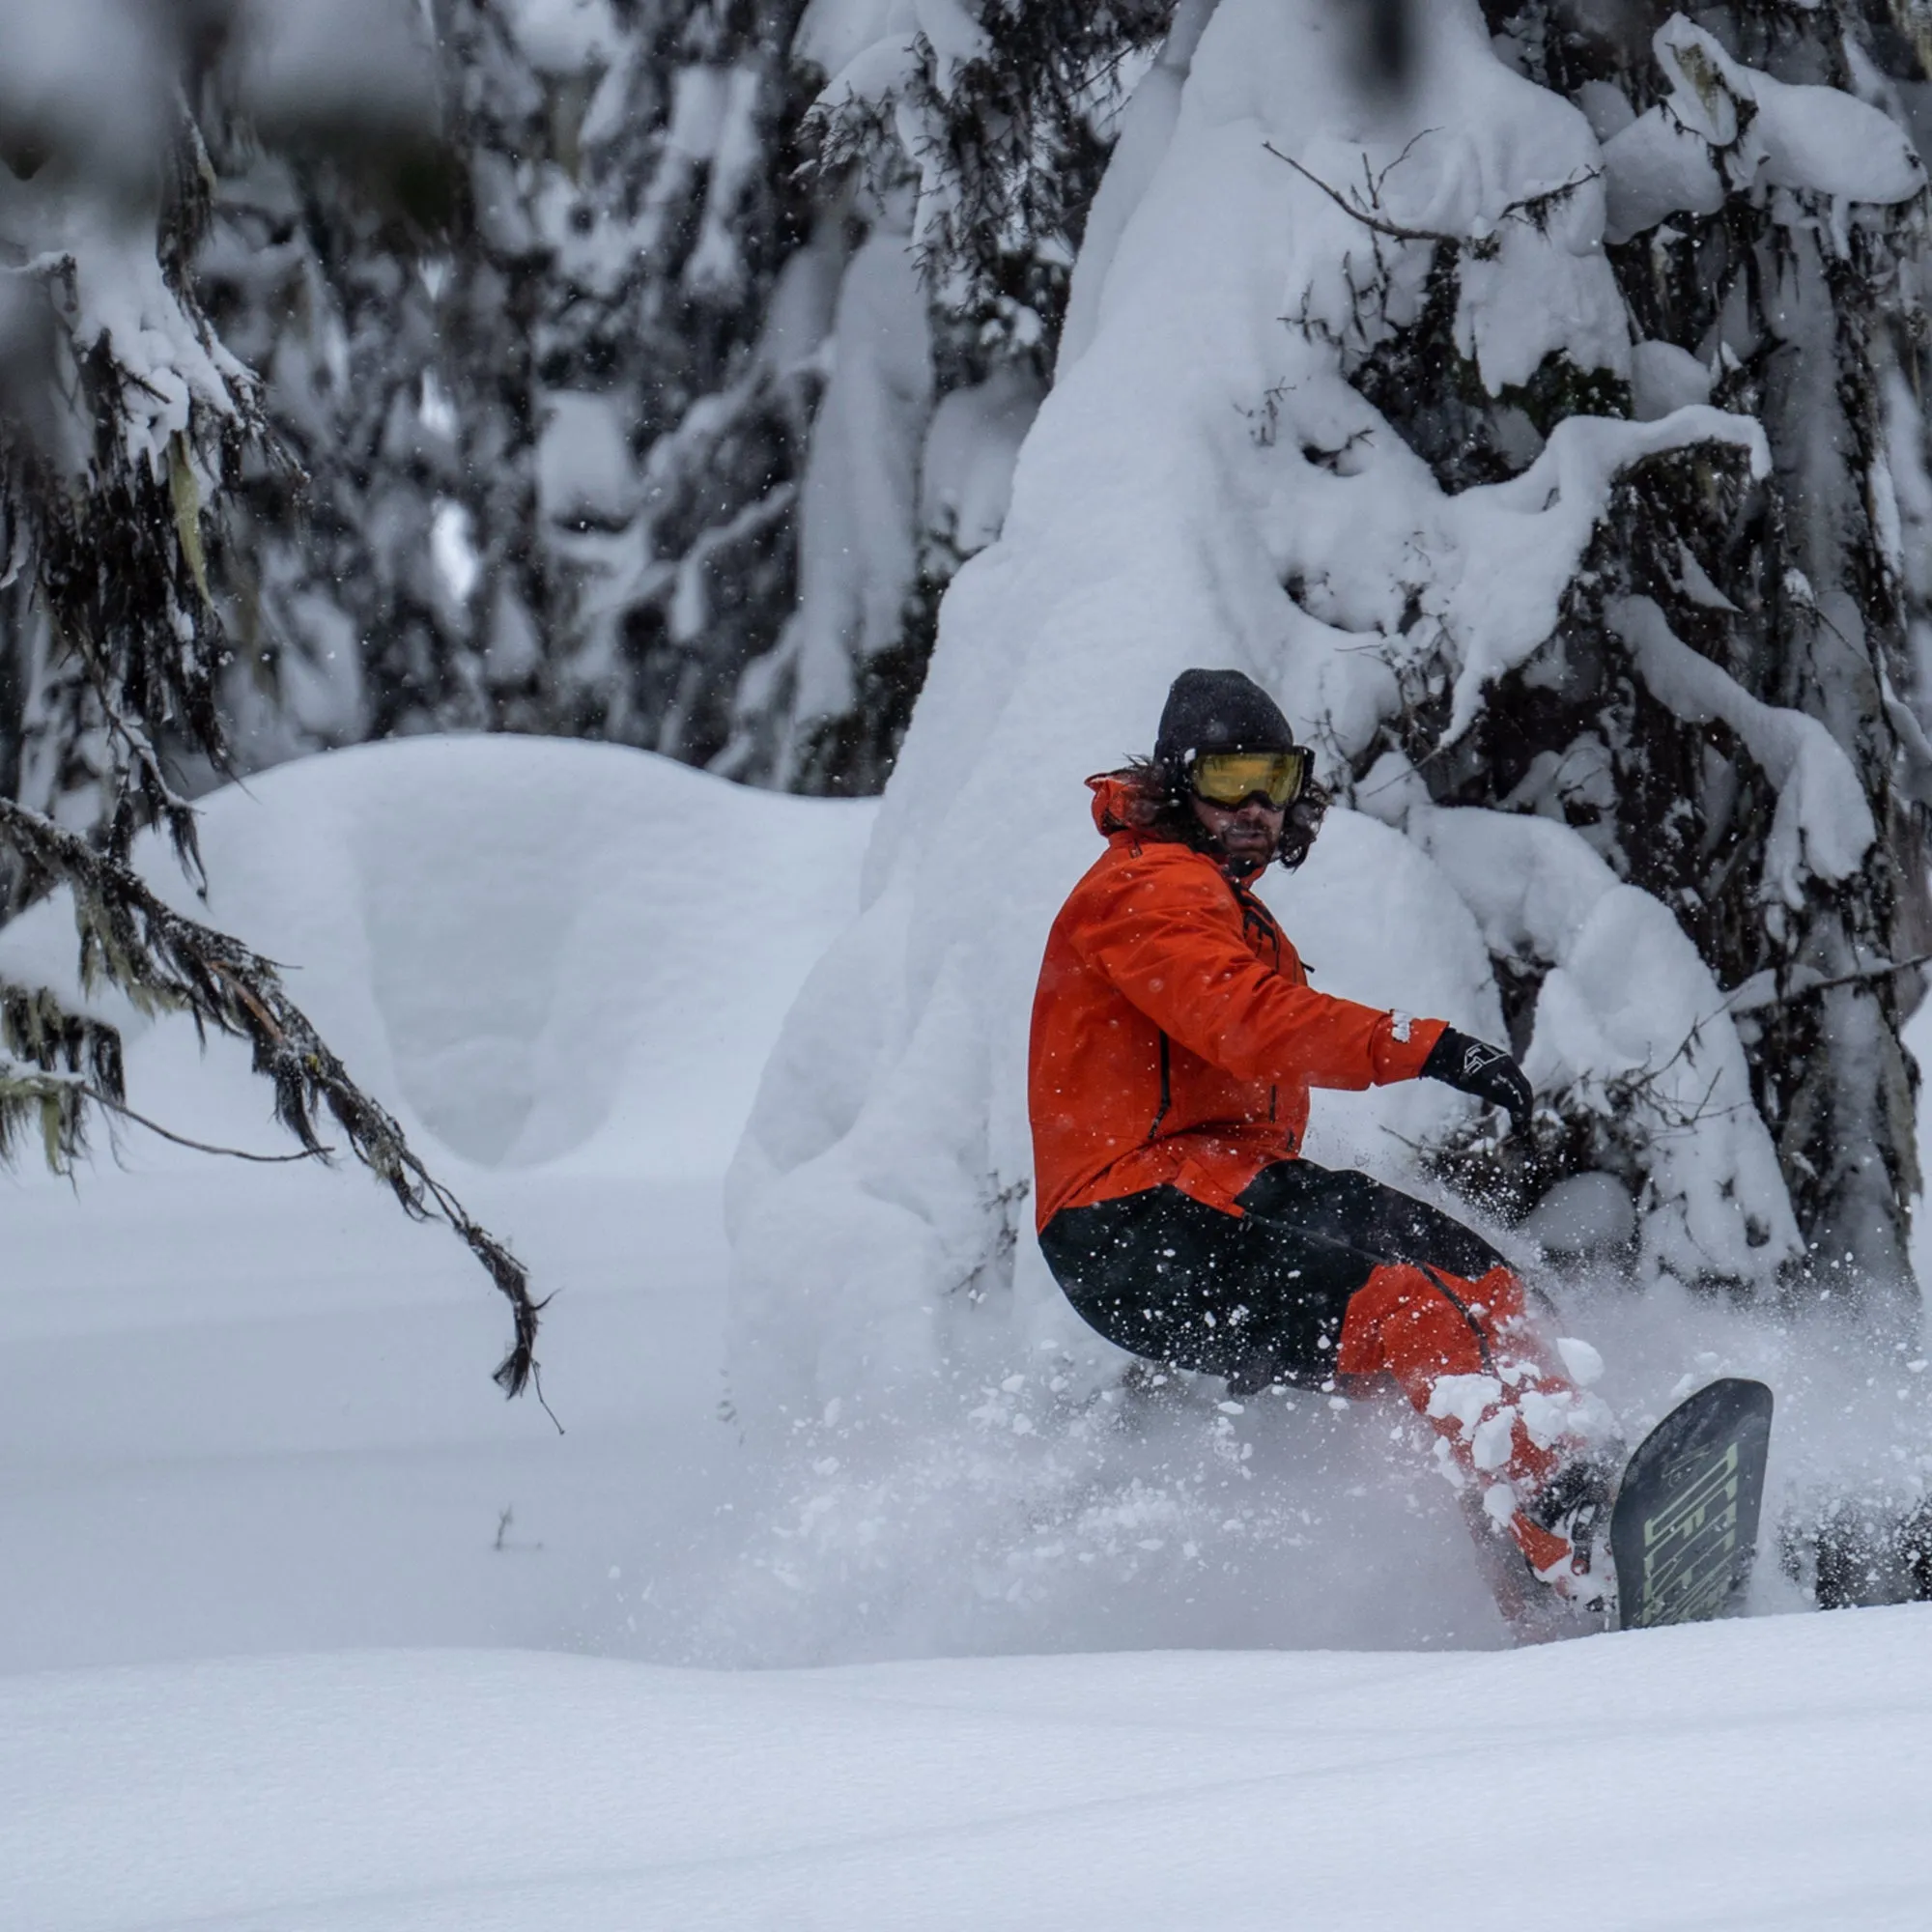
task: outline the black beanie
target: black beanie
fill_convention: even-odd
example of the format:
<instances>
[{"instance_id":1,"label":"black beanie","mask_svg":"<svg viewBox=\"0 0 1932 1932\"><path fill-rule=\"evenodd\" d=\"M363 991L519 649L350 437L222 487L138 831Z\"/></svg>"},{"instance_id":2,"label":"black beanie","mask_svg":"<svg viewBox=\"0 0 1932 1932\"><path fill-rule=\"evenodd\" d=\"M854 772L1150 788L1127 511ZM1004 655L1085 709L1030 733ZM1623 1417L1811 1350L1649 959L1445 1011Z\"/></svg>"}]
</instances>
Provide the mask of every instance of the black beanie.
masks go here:
<instances>
[{"instance_id":1,"label":"black beanie","mask_svg":"<svg viewBox=\"0 0 1932 1932\"><path fill-rule=\"evenodd\" d=\"M1154 748L1154 762L1177 783L1191 759L1204 753L1236 751L1274 752L1290 750L1294 744L1293 732L1281 709L1253 680L1237 670L1190 668L1176 677L1164 705Z\"/></svg>"}]
</instances>

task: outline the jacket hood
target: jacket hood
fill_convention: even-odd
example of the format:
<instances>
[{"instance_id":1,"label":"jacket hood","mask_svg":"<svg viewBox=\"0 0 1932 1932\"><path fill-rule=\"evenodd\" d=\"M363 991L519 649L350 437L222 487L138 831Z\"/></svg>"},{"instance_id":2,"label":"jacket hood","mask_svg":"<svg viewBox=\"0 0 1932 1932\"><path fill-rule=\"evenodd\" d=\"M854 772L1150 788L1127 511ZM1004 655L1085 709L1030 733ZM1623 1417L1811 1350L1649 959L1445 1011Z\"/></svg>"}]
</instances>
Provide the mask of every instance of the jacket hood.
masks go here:
<instances>
[{"instance_id":1,"label":"jacket hood","mask_svg":"<svg viewBox=\"0 0 1932 1932\"><path fill-rule=\"evenodd\" d=\"M1153 815L1144 788L1128 771L1116 771L1090 776L1085 781L1094 795L1092 810L1095 828L1105 837L1123 832L1146 832Z\"/></svg>"}]
</instances>

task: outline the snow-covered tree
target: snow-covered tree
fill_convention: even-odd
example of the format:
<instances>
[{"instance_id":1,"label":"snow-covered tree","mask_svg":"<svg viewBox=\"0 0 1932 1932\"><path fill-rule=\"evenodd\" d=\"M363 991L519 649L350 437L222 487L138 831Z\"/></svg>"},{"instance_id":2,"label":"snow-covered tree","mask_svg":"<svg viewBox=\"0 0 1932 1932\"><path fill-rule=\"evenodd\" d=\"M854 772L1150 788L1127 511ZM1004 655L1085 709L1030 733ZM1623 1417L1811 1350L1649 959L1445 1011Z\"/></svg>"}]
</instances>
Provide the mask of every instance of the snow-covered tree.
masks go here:
<instances>
[{"instance_id":1,"label":"snow-covered tree","mask_svg":"<svg viewBox=\"0 0 1932 1932\"><path fill-rule=\"evenodd\" d=\"M363 198L333 157L294 156L265 149L245 126L212 130L218 178L211 232L196 256L196 285L223 339L261 377L261 405L278 453L248 462L232 497L219 546L233 596L226 613L237 649L221 696L236 759L245 771L311 751L433 724L477 726L489 722L471 660L469 615L441 554L461 526L450 423L437 414L439 325L418 252Z\"/></svg>"},{"instance_id":2,"label":"snow-covered tree","mask_svg":"<svg viewBox=\"0 0 1932 1932\"><path fill-rule=\"evenodd\" d=\"M514 1306L517 1340L497 1378L514 1394L529 1378L537 1315L521 1267L428 1172L386 1112L362 1092L287 994L273 963L165 904L129 863L136 834L158 825L191 878L199 874L193 814L174 768L178 752L223 770L228 753L217 691L229 646L220 608L234 596L213 539L249 463L274 457L255 376L221 343L197 298L189 268L206 225L213 174L188 99L227 86L262 129L352 153L384 152L399 181L428 145L409 17L382 5L320 10L290 0L244 9L142 13L102 0L99 6L28 8L15 22L0 95L0 292L6 327L0 416L0 524L8 537L9 786L0 803L10 909L54 889L71 897L83 989L110 984L143 1012L175 1011L248 1041L280 1121L309 1156L322 1154L321 1116L413 1215L447 1218ZM108 1021L39 985L0 986L0 1152L33 1131L56 1167L79 1153L94 1108L129 1119L118 1035Z\"/></svg>"},{"instance_id":3,"label":"snow-covered tree","mask_svg":"<svg viewBox=\"0 0 1932 1932\"><path fill-rule=\"evenodd\" d=\"M639 743L703 764L731 740L744 670L769 652L796 601L798 489L825 371L832 298L850 239L838 210L816 216L793 152L805 104L788 55L802 5L549 5L537 0L443 0L434 12L444 135L464 176L453 218L433 259L416 260L333 160L265 156L244 135L224 147L215 236L197 263L224 329L270 374L263 406L306 472L299 493L262 476L242 554L258 560L259 648L229 695L259 756L372 734L460 726L560 731ZM769 775L756 753L736 759L746 777Z\"/></svg>"},{"instance_id":4,"label":"snow-covered tree","mask_svg":"<svg viewBox=\"0 0 1932 1932\"><path fill-rule=\"evenodd\" d=\"M568 641L551 646L558 708L578 728L708 764L730 740L734 698L745 668L769 651L793 603L798 480L821 385L827 251L840 246L836 225L815 231L809 196L795 178L800 99L787 59L801 0L739 6L687 0L617 13L618 37L601 51L584 41L552 85L575 88L578 120L568 168L558 159L531 206L553 251L539 356L543 393L539 488L547 543L574 591Z\"/></svg>"},{"instance_id":5,"label":"snow-covered tree","mask_svg":"<svg viewBox=\"0 0 1932 1932\"><path fill-rule=\"evenodd\" d=\"M1040 396L1071 253L1067 226L1091 190L1099 140L1088 125L1110 95L1104 72L1086 83L1082 119L1066 103L1051 137L1032 135L1037 76L1023 72L1018 115L991 98L1022 70L988 58L973 67L974 100L937 89L932 47L910 8L686 5L639 21L589 98L575 214L559 246L554 394L545 442L547 527L578 582L580 621L566 670L591 727L755 781L809 790L876 790L890 768L929 656L936 597L956 563L997 532L1014 448ZM887 111L905 92L908 123L958 143L969 127L998 128L1026 167L963 154L948 168L974 174L982 217L935 249L914 233L928 199ZM1083 26L1065 60L1086 59L1096 37Z\"/></svg>"},{"instance_id":6,"label":"snow-covered tree","mask_svg":"<svg viewBox=\"0 0 1932 1932\"><path fill-rule=\"evenodd\" d=\"M427 272L332 159L267 153L245 126L219 130L215 224L197 270L222 331L266 374L263 406L301 472L256 472L236 544L242 656L224 695L249 762L371 734L459 726L563 731L634 742L749 780L809 790L876 791L890 769L929 659L938 599L959 563L998 534L1015 452L1052 373L1077 245L1127 87L1163 31L1172 1L986 8L983 24L941 8L711 0L441 0L435 12L444 131L467 178L457 216Z\"/></svg>"},{"instance_id":7,"label":"snow-covered tree","mask_svg":"<svg viewBox=\"0 0 1932 1932\"><path fill-rule=\"evenodd\" d=\"M1050 379L1066 315L1071 269L1128 87L1165 33L1174 0L1109 0L1105 5L912 5L909 0L814 0L798 30L796 58L821 83L805 127L824 215L861 223L865 238L843 264L821 355L831 369L802 489L797 603L771 656L754 666L737 697L737 732L723 768L808 789L876 790L891 770L932 648L938 602L960 564L997 536L1007 508L1013 462Z\"/></svg>"},{"instance_id":8,"label":"snow-covered tree","mask_svg":"<svg viewBox=\"0 0 1932 1932\"><path fill-rule=\"evenodd\" d=\"M1886 384L1922 311L1923 176L1910 141L1882 115L1898 109L1861 10L1749 6L1703 10L1696 24L1663 7L1625 10L1621 39L1594 32L1588 9L1540 5L1492 11L1526 72L1577 99L1603 141L1609 255L1634 328L1632 407L1640 417L1707 398L1764 426L1772 469L1758 488L1715 494L1693 465L1660 468L1621 490L1592 559L1594 581L1567 609L1564 657L1593 666L1563 680L1533 673L1501 686L1470 741L1491 776L1435 792L1528 808L1586 826L1614 869L1668 905L1726 991L1804 1245L1806 1286L1883 1297L1908 1285L1907 1205L1918 1188L1910 1073L1896 1035L1918 995L1928 905L1918 815L1932 799L1907 637L1905 562L1887 454ZM1571 1119L1624 1112L1608 1092Z\"/></svg>"},{"instance_id":9,"label":"snow-covered tree","mask_svg":"<svg viewBox=\"0 0 1932 1932\"><path fill-rule=\"evenodd\" d=\"M247 765L363 738L445 728L557 728L542 689L543 639L558 629L563 608L537 524L537 329L550 290L551 250L526 217L532 174L546 166L553 124L544 86L503 9L451 4L438 12L438 62L421 79L435 94L443 148L414 162L415 205L378 195L338 151L266 146L246 117L223 116L211 130L217 179L213 231L195 258L196 281L224 335L263 377L262 407L291 463L252 466L238 503L230 549L241 588L235 617L242 647L224 696Z\"/></svg>"},{"instance_id":10,"label":"snow-covered tree","mask_svg":"<svg viewBox=\"0 0 1932 1932\"><path fill-rule=\"evenodd\" d=\"M1041 935L1093 849L1080 778L1146 747L1169 678L1186 664L1238 664L1279 695L1343 798L1305 871L1269 889L1324 988L1517 1040L1545 1106L1505 1209L1551 1247L1627 1243L1634 1272L1761 1298L1848 1290L1879 1317L1910 1297L1902 1236L1916 1169L1899 1026L1923 886L1908 808L1918 749L1883 412L1889 314L1915 302L1922 172L1849 9L1748 7L1681 17L1446 0L1413 12L1406 89L1369 89L1325 0L1223 0L1184 9L1131 101L1075 268L1054 394L1022 449L1002 538L961 571L941 608L937 655L883 808L862 916L793 1011L732 1180L740 1377L747 1394L789 1404L904 1387L1037 1339L1090 1350L1026 1236L1025 1027ZM1329 1102L1313 1151L1418 1179L1476 1172L1467 1105L1422 1085Z\"/></svg>"}]
</instances>

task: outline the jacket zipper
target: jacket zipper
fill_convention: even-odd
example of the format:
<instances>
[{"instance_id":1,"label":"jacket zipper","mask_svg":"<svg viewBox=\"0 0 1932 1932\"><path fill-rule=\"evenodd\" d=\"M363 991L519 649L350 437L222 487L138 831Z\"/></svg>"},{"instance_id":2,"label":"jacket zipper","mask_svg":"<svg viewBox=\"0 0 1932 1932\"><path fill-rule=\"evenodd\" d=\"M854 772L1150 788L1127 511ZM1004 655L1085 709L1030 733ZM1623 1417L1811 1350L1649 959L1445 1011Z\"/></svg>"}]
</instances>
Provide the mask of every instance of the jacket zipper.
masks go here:
<instances>
[{"instance_id":1,"label":"jacket zipper","mask_svg":"<svg viewBox=\"0 0 1932 1932\"><path fill-rule=\"evenodd\" d=\"M1159 1097L1158 1106L1147 1135L1148 1144L1156 1138L1171 1104L1171 1050L1169 1037L1163 1029L1159 1036Z\"/></svg>"},{"instance_id":2,"label":"jacket zipper","mask_svg":"<svg viewBox=\"0 0 1932 1932\"><path fill-rule=\"evenodd\" d=\"M1281 930L1271 914L1260 900L1245 888L1230 881L1231 885L1242 913L1244 931L1251 928L1262 935L1271 947L1275 971L1281 971ZM1278 1121L1279 1084L1271 1085L1268 1120L1272 1124ZM1163 1057L1167 1040L1163 1035Z\"/></svg>"}]
</instances>

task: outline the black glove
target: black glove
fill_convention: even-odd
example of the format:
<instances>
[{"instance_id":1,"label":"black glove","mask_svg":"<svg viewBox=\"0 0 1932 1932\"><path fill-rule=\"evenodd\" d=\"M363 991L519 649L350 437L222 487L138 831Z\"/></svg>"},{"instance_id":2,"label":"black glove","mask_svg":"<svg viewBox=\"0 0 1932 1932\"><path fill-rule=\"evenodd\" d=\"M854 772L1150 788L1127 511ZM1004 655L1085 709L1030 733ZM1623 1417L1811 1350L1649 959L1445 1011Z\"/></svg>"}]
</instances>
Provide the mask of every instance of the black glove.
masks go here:
<instances>
[{"instance_id":1,"label":"black glove","mask_svg":"<svg viewBox=\"0 0 1932 1932\"><path fill-rule=\"evenodd\" d=\"M1533 1089L1520 1066L1509 1054L1451 1028L1446 1028L1420 1069L1420 1074L1442 1082L1484 1102L1506 1108L1518 1132L1528 1130L1534 1102Z\"/></svg>"}]
</instances>

